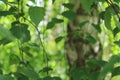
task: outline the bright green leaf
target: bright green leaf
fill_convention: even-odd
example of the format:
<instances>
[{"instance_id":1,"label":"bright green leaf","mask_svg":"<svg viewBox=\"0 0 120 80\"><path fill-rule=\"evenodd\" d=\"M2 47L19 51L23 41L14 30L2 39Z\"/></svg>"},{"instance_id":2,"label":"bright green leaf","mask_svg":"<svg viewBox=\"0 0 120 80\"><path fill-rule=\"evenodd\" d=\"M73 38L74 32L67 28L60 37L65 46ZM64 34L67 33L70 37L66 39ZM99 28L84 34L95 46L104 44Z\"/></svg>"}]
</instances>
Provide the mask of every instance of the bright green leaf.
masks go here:
<instances>
[{"instance_id":1,"label":"bright green leaf","mask_svg":"<svg viewBox=\"0 0 120 80\"><path fill-rule=\"evenodd\" d=\"M40 22L41 21L44 19L45 13L45 9L43 7L39 7L35 6L36 7L30 7L29 10L29 15L31 19L36 25L37 27Z\"/></svg>"}]
</instances>

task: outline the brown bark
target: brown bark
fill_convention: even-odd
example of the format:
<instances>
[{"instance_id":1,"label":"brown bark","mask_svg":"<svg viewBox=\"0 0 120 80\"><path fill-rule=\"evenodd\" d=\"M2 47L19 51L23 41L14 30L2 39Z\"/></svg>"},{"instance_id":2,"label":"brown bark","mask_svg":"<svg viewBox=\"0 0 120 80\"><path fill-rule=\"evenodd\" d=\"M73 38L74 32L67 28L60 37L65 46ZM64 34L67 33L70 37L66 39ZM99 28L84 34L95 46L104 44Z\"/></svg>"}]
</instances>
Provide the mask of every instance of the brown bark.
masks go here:
<instances>
[{"instance_id":1,"label":"brown bark","mask_svg":"<svg viewBox=\"0 0 120 80\"><path fill-rule=\"evenodd\" d=\"M92 14L89 14L85 13L83 9L82 8L81 3L80 5L80 0L70 0L71 3L76 5L73 10L74 11L77 13L77 17L73 20L68 23L67 30L67 39L65 45L67 57L70 70L71 70L71 69L74 63L76 66L76 67L80 68L84 68L86 65L86 60L92 57L94 57L98 59L98 58L100 59L102 55L101 53L100 42L98 38L98 34L97 36L98 33L94 27L93 28L91 24L93 24L91 23L98 24L98 16L97 16L98 14L96 9L92 9L94 10L90 13ZM87 41L86 41L85 37L88 33L96 39L97 39L97 40L96 44L91 44ZM85 24L80 31L77 31L77 30L79 23L84 22L84 21L88 21L89 22ZM75 33L80 36L76 37L75 37L74 33ZM72 77L71 80L73 80Z\"/></svg>"}]
</instances>

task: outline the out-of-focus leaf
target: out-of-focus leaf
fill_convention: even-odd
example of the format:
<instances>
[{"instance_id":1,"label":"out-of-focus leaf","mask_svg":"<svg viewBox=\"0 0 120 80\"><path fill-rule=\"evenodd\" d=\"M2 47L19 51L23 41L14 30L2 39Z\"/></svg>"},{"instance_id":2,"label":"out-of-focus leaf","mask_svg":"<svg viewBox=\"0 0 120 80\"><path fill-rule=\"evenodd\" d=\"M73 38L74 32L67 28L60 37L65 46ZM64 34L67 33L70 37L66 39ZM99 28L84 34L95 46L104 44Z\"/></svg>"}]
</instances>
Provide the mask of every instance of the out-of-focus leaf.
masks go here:
<instances>
[{"instance_id":1,"label":"out-of-focus leaf","mask_svg":"<svg viewBox=\"0 0 120 80\"><path fill-rule=\"evenodd\" d=\"M74 5L70 3L65 3L62 5L69 9L73 9Z\"/></svg>"},{"instance_id":2,"label":"out-of-focus leaf","mask_svg":"<svg viewBox=\"0 0 120 80\"><path fill-rule=\"evenodd\" d=\"M22 67L18 67L18 72L19 72L24 75L27 76L27 77L32 79L35 80L39 78L39 75L33 70L28 68Z\"/></svg>"},{"instance_id":3,"label":"out-of-focus leaf","mask_svg":"<svg viewBox=\"0 0 120 80\"><path fill-rule=\"evenodd\" d=\"M60 42L63 38L63 36L60 36L56 38L55 41L56 43Z\"/></svg>"},{"instance_id":4,"label":"out-of-focus leaf","mask_svg":"<svg viewBox=\"0 0 120 80\"><path fill-rule=\"evenodd\" d=\"M26 42L30 40L31 36L30 35L30 31L28 29L28 25L24 24L18 24L14 23L16 24L13 23L11 29L10 30L13 35L22 42Z\"/></svg>"},{"instance_id":5,"label":"out-of-focus leaf","mask_svg":"<svg viewBox=\"0 0 120 80\"><path fill-rule=\"evenodd\" d=\"M7 3L9 1L7 0L1 0L5 3Z\"/></svg>"},{"instance_id":6,"label":"out-of-focus leaf","mask_svg":"<svg viewBox=\"0 0 120 80\"><path fill-rule=\"evenodd\" d=\"M54 80L52 77L48 76L42 79L43 80Z\"/></svg>"},{"instance_id":7,"label":"out-of-focus leaf","mask_svg":"<svg viewBox=\"0 0 120 80\"><path fill-rule=\"evenodd\" d=\"M120 75L120 66L119 66L115 68L114 69L112 72L112 77L115 76Z\"/></svg>"},{"instance_id":8,"label":"out-of-focus leaf","mask_svg":"<svg viewBox=\"0 0 120 80\"><path fill-rule=\"evenodd\" d=\"M76 17L76 13L70 10L66 10L68 11L64 11L62 14L62 15L70 20L72 20Z\"/></svg>"},{"instance_id":9,"label":"out-of-focus leaf","mask_svg":"<svg viewBox=\"0 0 120 80\"><path fill-rule=\"evenodd\" d=\"M52 0L52 4L55 4L53 3L57 0Z\"/></svg>"},{"instance_id":10,"label":"out-of-focus leaf","mask_svg":"<svg viewBox=\"0 0 120 80\"><path fill-rule=\"evenodd\" d=\"M61 78L59 77L53 77L53 80L61 80Z\"/></svg>"},{"instance_id":11,"label":"out-of-focus leaf","mask_svg":"<svg viewBox=\"0 0 120 80\"><path fill-rule=\"evenodd\" d=\"M36 25L37 27L38 25L40 22L40 21L44 19L45 13L45 9L43 7L39 7L35 6L36 7L30 7L29 10L29 15L31 19Z\"/></svg>"},{"instance_id":12,"label":"out-of-focus leaf","mask_svg":"<svg viewBox=\"0 0 120 80\"><path fill-rule=\"evenodd\" d=\"M85 39L86 39L89 43L94 44L97 42L95 38L88 34Z\"/></svg>"},{"instance_id":13,"label":"out-of-focus leaf","mask_svg":"<svg viewBox=\"0 0 120 80\"><path fill-rule=\"evenodd\" d=\"M3 38L8 40L9 41L13 41L15 38L8 29L4 28L3 25L0 25L0 38Z\"/></svg>"},{"instance_id":14,"label":"out-of-focus leaf","mask_svg":"<svg viewBox=\"0 0 120 80\"><path fill-rule=\"evenodd\" d=\"M46 67L41 70L39 71L42 72L48 72L52 70L53 70L53 69L49 67Z\"/></svg>"},{"instance_id":15,"label":"out-of-focus leaf","mask_svg":"<svg viewBox=\"0 0 120 80\"><path fill-rule=\"evenodd\" d=\"M14 80L13 77L12 77L9 75L0 75L0 80Z\"/></svg>"},{"instance_id":16,"label":"out-of-focus leaf","mask_svg":"<svg viewBox=\"0 0 120 80\"><path fill-rule=\"evenodd\" d=\"M17 72L15 73L14 74L17 79L18 80L29 80L29 78L24 75L20 73Z\"/></svg>"},{"instance_id":17,"label":"out-of-focus leaf","mask_svg":"<svg viewBox=\"0 0 120 80\"><path fill-rule=\"evenodd\" d=\"M32 1L34 4L35 2L35 0L29 0Z\"/></svg>"},{"instance_id":18,"label":"out-of-focus leaf","mask_svg":"<svg viewBox=\"0 0 120 80\"><path fill-rule=\"evenodd\" d=\"M118 41L114 41L114 43L120 47L120 40Z\"/></svg>"},{"instance_id":19,"label":"out-of-focus leaf","mask_svg":"<svg viewBox=\"0 0 120 80\"><path fill-rule=\"evenodd\" d=\"M9 61L9 62L11 65L14 64L19 64L20 60L18 56L14 54L10 54Z\"/></svg>"}]
</instances>

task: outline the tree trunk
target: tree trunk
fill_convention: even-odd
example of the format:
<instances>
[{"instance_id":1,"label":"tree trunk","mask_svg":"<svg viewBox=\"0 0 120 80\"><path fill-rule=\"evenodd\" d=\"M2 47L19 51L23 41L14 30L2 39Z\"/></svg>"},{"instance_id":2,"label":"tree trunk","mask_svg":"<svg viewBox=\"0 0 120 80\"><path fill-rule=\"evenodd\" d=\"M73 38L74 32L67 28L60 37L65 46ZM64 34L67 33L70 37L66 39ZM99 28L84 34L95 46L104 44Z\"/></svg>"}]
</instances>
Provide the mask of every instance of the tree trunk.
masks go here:
<instances>
[{"instance_id":1,"label":"tree trunk","mask_svg":"<svg viewBox=\"0 0 120 80\"><path fill-rule=\"evenodd\" d=\"M77 13L77 17L73 20L68 23L67 30L67 39L65 45L66 51L69 67L70 73L74 73L72 72L71 72L73 68L73 66L76 66L76 68L84 68L86 65L86 63L88 59L93 57L97 59L101 59L102 54L101 53L101 46L98 35L98 31L91 25L94 24L98 24L99 22L97 9L93 9L90 14L85 13L85 12L82 7L80 3L80 0L70 0L71 3L75 5L74 9L72 10ZM92 44L86 39L88 35L89 35L95 38L98 41L94 44ZM79 78L75 79L73 75L71 76L70 74L71 79L69 80L81 80L81 78ZM80 23L86 23L82 26L79 26ZM79 31L78 28L81 27L81 28ZM83 78L82 80L84 80Z\"/></svg>"}]
</instances>

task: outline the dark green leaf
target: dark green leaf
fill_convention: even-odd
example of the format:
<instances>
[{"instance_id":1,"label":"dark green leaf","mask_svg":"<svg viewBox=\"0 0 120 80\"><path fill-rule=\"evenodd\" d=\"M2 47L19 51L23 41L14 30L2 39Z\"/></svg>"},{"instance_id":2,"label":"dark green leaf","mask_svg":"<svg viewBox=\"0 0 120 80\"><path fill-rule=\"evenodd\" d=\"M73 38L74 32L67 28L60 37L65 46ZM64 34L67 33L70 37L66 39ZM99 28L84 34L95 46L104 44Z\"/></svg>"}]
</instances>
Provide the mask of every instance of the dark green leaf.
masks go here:
<instances>
[{"instance_id":1,"label":"dark green leaf","mask_svg":"<svg viewBox=\"0 0 120 80\"><path fill-rule=\"evenodd\" d=\"M55 4L53 3L57 0L52 0L52 4Z\"/></svg>"},{"instance_id":2,"label":"dark green leaf","mask_svg":"<svg viewBox=\"0 0 120 80\"><path fill-rule=\"evenodd\" d=\"M72 20L76 17L76 13L70 10L63 12L62 15L70 20Z\"/></svg>"},{"instance_id":3,"label":"dark green leaf","mask_svg":"<svg viewBox=\"0 0 120 80\"><path fill-rule=\"evenodd\" d=\"M52 70L53 70L53 69L49 67L46 67L41 70L39 71L42 72L48 72Z\"/></svg>"},{"instance_id":4,"label":"dark green leaf","mask_svg":"<svg viewBox=\"0 0 120 80\"><path fill-rule=\"evenodd\" d=\"M114 41L114 43L120 47L120 40L118 41Z\"/></svg>"},{"instance_id":5,"label":"dark green leaf","mask_svg":"<svg viewBox=\"0 0 120 80\"><path fill-rule=\"evenodd\" d=\"M101 29L99 24L92 24L93 27L100 33L101 33Z\"/></svg>"},{"instance_id":6,"label":"dark green leaf","mask_svg":"<svg viewBox=\"0 0 120 80\"><path fill-rule=\"evenodd\" d=\"M119 28L117 26L113 31L113 35L116 36L116 34L120 32Z\"/></svg>"},{"instance_id":7,"label":"dark green leaf","mask_svg":"<svg viewBox=\"0 0 120 80\"><path fill-rule=\"evenodd\" d=\"M50 29L54 27L55 23L53 22L48 22L47 27L47 29Z\"/></svg>"},{"instance_id":8,"label":"dark green leaf","mask_svg":"<svg viewBox=\"0 0 120 80\"><path fill-rule=\"evenodd\" d=\"M9 75L0 75L0 80L15 80Z\"/></svg>"},{"instance_id":9,"label":"dark green leaf","mask_svg":"<svg viewBox=\"0 0 120 80\"><path fill-rule=\"evenodd\" d=\"M38 25L40 22L40 21L44 19L45 13L45 9L43 7L39 7L35 6L36 7L30 7L29 10L29 15L31 19L36 25L37 27Z\"/></svg>"},{"instance_id":10,"label":"dark green leaf","mask_svg":"<svg viewBox=\"0 0 120 80\"><path fill-rule=\"evenodd\" d=\"M18 80L29 80L29 78L22 74L18 72L14 73L14 74L17 79Z\"/></svg>"},{"instance_id":11,"label":"dark green leaf","mask_svg":"<svg viewBox=\"0 0 120 80\"><path fill-rule=\"evenodd\" d=\"M9 61L10 64L19 64L20 60L18 56L14 54L10 54Z\"/></svg>"},{"instance_id":12,"label":"dark green leaf","mask_svg":"<svg viewBox=\"0 0 120 80\"><path fill-rule=\"evenodd\" d=\"M59 77L53 77L53 80L61 80L61 78Z\"/></svg>"},{"instance_id":13,"label":"dark green leaf","mask_svg":"<svg viewBox=\"0 0 120 80\"><path fill-rule=\"evenodd\" d=\"M41 80L53 80L53 78L49 76L46 77Z\"/></svg>"},{"instance_id":14,"label":"dark green leaf","mask_svg":"<svg viewBox=\"0 0 120 80\"><path fill-rule=\"evenodd\" d=\"M103 80L108 72L112 72L114 68L114 64L118 63L119 61L120 63L120 56L116 55L113 55L110 59L110 60L103 68L98 78L98 80Z\"/></svg>"},{"instance_id":15,"label":"dark green leaf","mask_svg":"<svg viewBox=\"0 0 120 80\"><path fill-rule=\"evenodd\" d=\"M60 23L64 21L62 19L54 18L52 20L53 23Z\"/></svg>"},{"instance_id":16,"label":"dark green leaf","mask_svg":"<svg viewBox=\"0 0 120 80\"><path fill-rule=\"evenodd\" d=\"M94 44L96 43L96 39L90 35L88 34L85 39L86 39L89 43Z\"/></svg>"},{"instance_id":17,"label":"dark green leaf","mask_svg":"<svg viewBox=\"0 0 120 80\"><path fill-rule=\"evenodd\" d=\"M70 9L73 9L74 5L70 3L65 3L63 4L66 8Z\"/></svg>"},{"instance_id":18,"label":"dark green leaf","mask_svg":"<svg viewBox=\"0 0 120 80\"><path fill-rule=\"evenodd\" d=\"M18 72L19 72L24 75L27 76L27 77L32 79L35 80L39 78L39 76L34 70L27 68L22 67L18 67Z\"/></svg>"},{"instance_id":19,"label":"dark green leaf","mask_svg":"<svg viewBox=\"0 0 120 80\"><path fill-rule=\"evenodd\" d=\"M10 43L12 40L11 40L7 38L3 38L1 39L0 40L0 44L4 44L3 45Z\"/></svg>"},{"instance_id":20,"label":"dark green leaf","mask_svg":"<svg viewBox=\"0 0 120 80\"><path fill-rule=\"evenodd\" d=\"M27 30L28 26L29 25L23 24L15 24L17 23L14 24L13 22L12 27L10 30L13 35L22 42L26 42L29 41L31 36L30 37L30 33L28 29Z\"/></svg>"},{"instance_id":21,"label":"dark green leaf","mask_svg":"<svg viewBox=\"0 0 120 80\"><path fill-rule=\"evenodd\" d=\"M56 38L55 41L56 43L60 42L63 38L64 37L60 36Z\"/></svg>"},{"instance_id":22,"label":"dark green leaf","mask_svg":"<svg viewBox=\"0 0 120 80\"><path fill-rule=\"evenodd\" d=\"M105 25L107 29L112 30L111 23L111 17L113 12L111 7L107 7L105 12L104 17Z\"/></svg>"},{"instance_id":23,"label":"dark green leaf","mask_svg":"<svg viewBox=\"0 0 120 80\"><path fill-rule=\"evenodd\" d=\"M114 69L112 72L112 77L115 76L120 75L120 66L119 66L115 68Z\"/></svg>"},{"instance_id":24,"label":"dark green leaf","mask_svg":"<svg viewBox=\"0 0 120 80\"><path fill-rule=\"evenodd\" d=\"M79 24L80 29L87 23L90 21L84 21L80 23Z\"/></svg>"}]
</instances>

